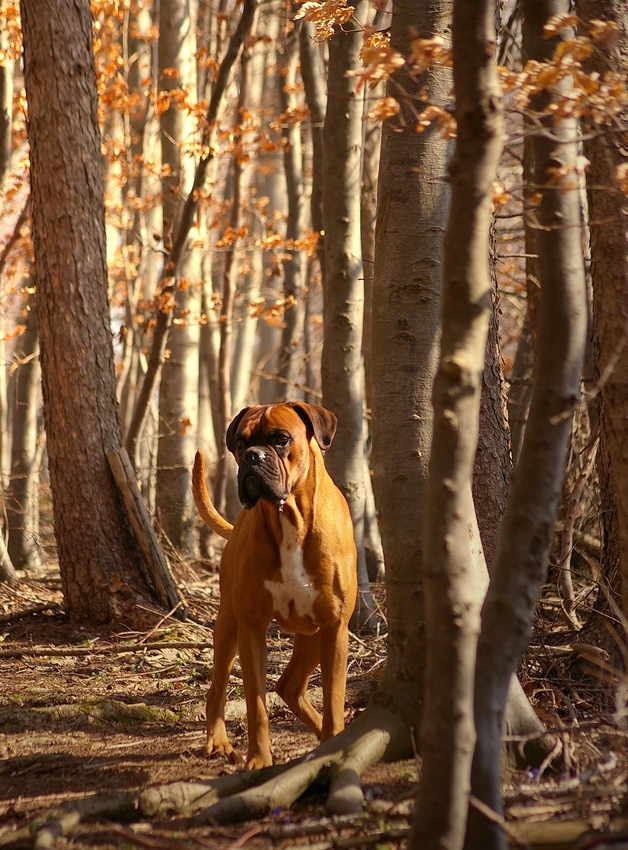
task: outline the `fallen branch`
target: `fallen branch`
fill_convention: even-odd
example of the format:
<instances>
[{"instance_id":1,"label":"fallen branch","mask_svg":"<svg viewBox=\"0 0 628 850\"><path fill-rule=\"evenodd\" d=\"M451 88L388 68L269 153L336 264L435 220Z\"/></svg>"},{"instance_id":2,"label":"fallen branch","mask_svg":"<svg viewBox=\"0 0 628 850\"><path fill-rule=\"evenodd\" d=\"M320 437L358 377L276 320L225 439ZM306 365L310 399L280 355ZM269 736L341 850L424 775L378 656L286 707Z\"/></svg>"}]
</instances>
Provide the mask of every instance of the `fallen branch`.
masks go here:
<instances>
[{"instance_id":1,"label":"fallen branch","mask_svg":"<svg viewBox=\"0 0 628 850\"><path fill-rule=\"evenodd\" d=\"M165 649L208 649L212 646L207 642L177 641L169 642L165 641L153 643L118 646L109 646L85 648L63 649L52 647L48 648L40 647L30 647L26 649L0 650L0 658L18 658L30 657L34 658L43 657L79 657L131 653L149 651L157 651Z\"/></svg>"},{"instance_id":2,"label":"fallen branch","mask_svg":"<svg viewBox=\"0 0 628 850\"><path fill-rule=\"evenodd\" d=\"M162 603L171 609L169 613L182 620L187 619L187 608L173 579L168 563L153 527L151 519L140 492L135 474L126 449L122 447L108 452L107 458L116 483L121 494L136 538L144 557L147 569L158 596Z\"/></svg>"},{"instance_id":3,"label":"fallen branch","mask_svg":"<svg viewBox=\"0 0 628 850\"><path fill-rule=\"evenodd\" d=\"M52 850L58 838L66 835L78 826L86 817L105 816L122 818L131 816L137 811L136 796L133 792L115 792L98 794L64 805L59 809L50 813L45 823L37 831L33 846L35 850Z\"/></svg>"},{"instance_id":4,"label":"fallen branch","mask_svg":"<svg viewBox=\"0 0 628 850\"><path fill-rule=\"evenodd\" d=\"M0 625L5 625L13 623L21 619L25 619L35 614L41 613L49 611L54 611L58 613L62 613L62 608L56 603L43 603L16 611L0 616Z\"/></svg>"}]
</instances>

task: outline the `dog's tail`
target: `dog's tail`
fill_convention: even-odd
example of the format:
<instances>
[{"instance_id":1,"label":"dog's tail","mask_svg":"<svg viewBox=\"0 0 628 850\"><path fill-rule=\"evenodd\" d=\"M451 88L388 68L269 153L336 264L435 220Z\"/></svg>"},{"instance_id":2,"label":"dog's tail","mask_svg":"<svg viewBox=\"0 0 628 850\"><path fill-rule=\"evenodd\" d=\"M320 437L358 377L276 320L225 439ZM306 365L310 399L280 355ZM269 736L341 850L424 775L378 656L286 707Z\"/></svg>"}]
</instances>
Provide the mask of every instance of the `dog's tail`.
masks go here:
<instances>
[{"instance_id":1,"label":"dog's tail","mask_svg":"<svg viewBox=\"0 0 628 850\"><path fill-rule=\"evenodd\" d=\"M200 516L206 525L226 540L230 537L233 527L230 523L219 514L212 502L207 489L205 478L205 463L203 455L200 450L196 453L192 477L192 485L194 501Z\"/></svg>"}]
</instances>

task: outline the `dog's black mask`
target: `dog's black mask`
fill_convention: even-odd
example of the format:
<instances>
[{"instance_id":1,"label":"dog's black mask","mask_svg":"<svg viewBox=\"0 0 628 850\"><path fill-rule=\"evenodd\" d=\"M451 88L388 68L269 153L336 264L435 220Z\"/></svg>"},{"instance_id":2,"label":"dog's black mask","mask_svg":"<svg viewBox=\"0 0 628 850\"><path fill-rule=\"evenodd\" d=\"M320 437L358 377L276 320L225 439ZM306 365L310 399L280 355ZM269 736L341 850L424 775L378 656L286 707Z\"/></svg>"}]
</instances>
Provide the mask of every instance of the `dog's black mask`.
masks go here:
<instances>
[{"instance_id":1,"label":"dog's black mask","mask_svg":"<svg viewBox=\"0 0 628 850\"><path fill-rule=\"evenodd\" d=\"M256 505L260 498L264 497L268 499L280 508L286 500L288 495L285 491L285 487L281 480L277 455L269 446L250 446L242 453L238 474L238 495L245 508L250 509Z\"/></svg>"}]
</instances>

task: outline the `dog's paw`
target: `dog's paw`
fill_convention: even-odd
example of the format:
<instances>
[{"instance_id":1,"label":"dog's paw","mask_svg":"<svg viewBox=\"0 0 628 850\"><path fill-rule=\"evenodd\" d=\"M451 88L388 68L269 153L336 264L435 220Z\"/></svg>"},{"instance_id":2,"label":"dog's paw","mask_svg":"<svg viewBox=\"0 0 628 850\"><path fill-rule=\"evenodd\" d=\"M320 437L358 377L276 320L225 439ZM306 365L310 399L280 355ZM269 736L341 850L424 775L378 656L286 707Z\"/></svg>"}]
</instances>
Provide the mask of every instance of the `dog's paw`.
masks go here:
<instances>
[{"instance_id":1,"label":"dog's paw","mask_svg":"<svg viewBox=\"0 0 628 850\"><path fill-rule=\"evenodd\" d=\"M219 741L213 738L209 738L206 742L201 751L201 755L205 757L225 756L233 763L237 763L232 761L235 758L241 758L234 749L232 745L227 741Z\"/></svg>"},{"instance_id":2,"label":"dog's paw","mask_svg":"<svg viewBox=\"0 0 628 850\"><path fill-rule=\"evenodd\" d=\"M272 766L273 762L272 757L270 754L258 754L250 755L247 757L246 768L249 770L256 770Z\"/></svg>"}]
</instances>

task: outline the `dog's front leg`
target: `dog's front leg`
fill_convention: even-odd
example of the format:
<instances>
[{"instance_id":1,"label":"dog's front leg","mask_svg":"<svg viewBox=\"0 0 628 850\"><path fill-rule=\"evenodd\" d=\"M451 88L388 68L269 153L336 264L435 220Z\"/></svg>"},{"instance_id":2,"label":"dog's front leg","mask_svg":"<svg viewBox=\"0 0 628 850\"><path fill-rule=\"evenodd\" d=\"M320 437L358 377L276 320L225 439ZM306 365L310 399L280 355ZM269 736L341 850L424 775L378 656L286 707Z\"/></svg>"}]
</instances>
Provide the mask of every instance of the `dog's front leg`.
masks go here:
<instances>
[{"instance_id":1,"label":"dog's front leg","mask_svg":"<svg viewBox=\"0 0 628 850\"><path fill-rule=\"evenodd\" d=\"M345 725L344 718L347 664L348 654L348 629L346 624L341 624L321 628L320 644L321 650L321 657L320 661L323 695L323 719L321 740L325 741L342 731Z\"/></svg>"},{"instance_id":2,"label":"dog's front leg","mask_svg":"<svg viewBox=\"0 0 628 850\"><path fill-rule=\"evenodd\" d=\"M247 769L256 769L272 765L268 716L266 708L266 671L267 667L266 626L258 624L252 627L241 623L238 635L238 642L247 708L248 732L249 737L247 763Z\"/></svg>"}]
</instances>

